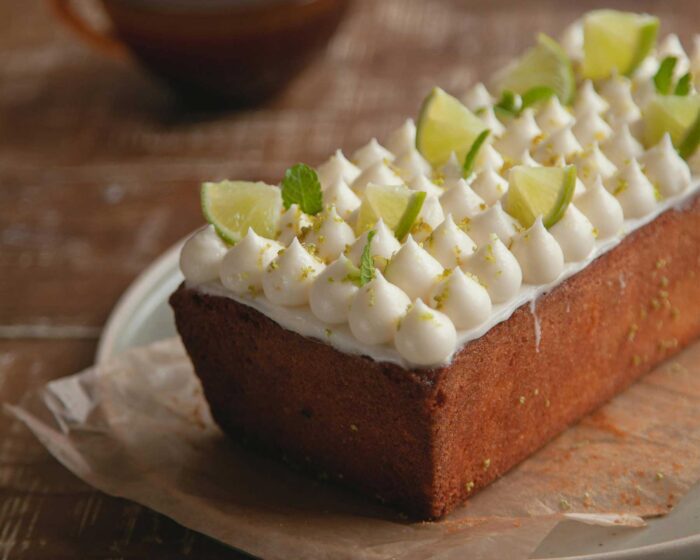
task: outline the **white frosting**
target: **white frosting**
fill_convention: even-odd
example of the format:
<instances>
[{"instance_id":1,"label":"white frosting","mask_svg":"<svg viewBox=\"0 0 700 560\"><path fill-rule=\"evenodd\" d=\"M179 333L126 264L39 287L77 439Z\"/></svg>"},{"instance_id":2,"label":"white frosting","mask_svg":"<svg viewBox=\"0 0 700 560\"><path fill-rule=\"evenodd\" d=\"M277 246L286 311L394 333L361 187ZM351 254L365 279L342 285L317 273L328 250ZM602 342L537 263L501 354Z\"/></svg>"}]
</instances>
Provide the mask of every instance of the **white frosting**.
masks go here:
<instances>
[{"instance_id":1,"label":"white frosting","mask_svg":"<svg viewBox=\"0 0 700 560\"><path fill-rule=\"evenodd\" d=\"M553 236L543 225L541 217L540 216L530 228L516 237L513 242L512 250L521 268L523 281L532 284L544 284L552 282L562 273L564 266L564 260L563 251Z\"/></svg>"},{"instance_id":2,"label":"white frosting","mask_svg":"<svg viewBox=\"0 0 700 560\"><path fill-rule=\"evenodd\" d=\"M602 153L597 143L593 143L591 147L586 150L577 158L575 162L579 178L587 186L592 185L599 176L605 181L609 180L617 171L617 167Z\"/></svg>"},{"instance_id":3,"label":"white frosting","mask_svg":"<svg viewBox=\"0 0 700 560\"><path fill-rule=\"evenodd\" d=\"M412 178L408 183L408 185L411 189L425 192L429 195L437 196L439 198L444 192L442 188L438 186L430 180L427 176L423 175L419 175Z\"/></svg>"},{"instance_id":4,"label":"white frosting","mask_svg":"<svg viewBox=\"0 0 700 560\"><path fill-rule=\"evenodd\" d=\"M407 240L390 261L385 270L385 278L400 288L412 299L428 296L430 290L443 272L443 266L424 249L417 244L410 234Z\"/></svg>"},{"instance_id":5,"label":"white frosting","mask_svg":"<svg viewBox=\"0 0 700 560\"><path fill-rule=\"evenodd\" d=\"M342 255L338 259L323 270L311 286L309 294L309 304L314 316L325 323L333 325L346 323L348 319L349 308L353 297L358 290L358 286L353 281L354 276L359 276L359 271L346 256Z\"/></svg>"},{"instance_id":6,"label":"white frosting","mask_svg":"<svg viewBox=\"0 0 700 560\"><path fill-rule=\"evenodd\" d=\"M419 298L399 323L395 338L395 345L401 356L409 362L421 366L426 366L442 362L450 358L455 349L456 343L456 331L454 325L448 317L439 311L430 308Z\"/></svg>"},{"instance_id":7,"label":"white frosting","mask_svg":"<svg viewBox=\"0 0 700 560\"><path fill-rule=\"evenodd\" d=\"M477 247L474 241L461 229L456 225L451 215L448 215L442 223L435 229L427 240L424 245L428 252L445 268L453 268L461 265L476 251Z\"/></svg>"},{"instance_id":8,"label":"white frosting","mask_svg":"<svg viewBox=\"0 0 700 560\"><path fill-rule=\"evenodd\" d=\"M492 205L499 200L508 191L508 183L504 178L500 176L496 170L487 168L476 175L470 185L471 189L484 200L487 205Z\"/></svg>"},{"instance_id":9,"label":"white frosting","mask_svg":"<svg viewBox=\"0 0 700 560\"><path fill-rule=\"evenodd\" d=\"M353 230L338 214L334 206L329 206L317 220L305 240L315 246L318 252L318 256L328 262L333 260L356 240Z\"/></svg>"},{"instance_id":10,"label":"white frosting","mask_svg":"<svg viewBox=\"0 0 700 560\"><path fill-rule=\"evenodd\" d=\"M670 135L666 133L657 145L648 150L640 159L645 173L659 190L662 195L667 197L675 195L683 191L689 186L691 179L691 173L687 163L680 156L673 146Z\"/></svg>"},{"instance_id":11,"label":"white frosting","mask_svg":"<svg viewBox=\"0 0 700 560\"><path fill-rule=\"evenodd\" d=\"M633 99L638 107L645 107L648 102L656 95L656 87L653 78L657 71L659 66L659 61L652 55L645 58L634 73L632 80L632 93Z\"/></svg>"},{"instance_id":12,"label":"white frosting","mask_svg":"<svg viewBox=\"0 0 700 560\"><path fill-rule=\"evenodd\" d=\"M569 58L573 61L581 61L583 57L584 33L582 20L577 20L566 27L559 39L559 43L566 53Z\"/></svg>"},{"instance_id":13,"label":"white frosting","mask_svg":"<svg viewBox=\"0 0 700 560\"><path fill-rule=\"evenodd\" d=\"M394 167L398 170L398 174L405 179L408 180L418 176L430 174L432 170L431 166L415 148L412 148L407 150L393 162Z\"/></svg>"},{"instance_id":14,"label":"white frosting","mask_svg":"<svg viewBox=\"0 0 700 560\"><path fill-rule=\"evenodd\" d=\"M541 109L537 112L536 119L537 124L542 131L546 134L550 134L574 122L574 118L561 104L557 96L553 95L545 102Z\"/></svg>"},{"instance_id":15,"label":"white frosting","mask_svg":"<svg viewBox=\"0 0 700 560\"><path fill-rule=\"evenodd\" d=\"M619 171L606 185L621 204L625 218L640 218L650 213L657 206L656 194L653 186L641 169L637 161L633 159L630 163Z\"/></svg>"},{"instance_id":16,"label":"white frosting","mask_svg":"<svg viewBox=\"0 0 700 560\"><path fill-rule=\"evenodd\" d=\"M343 219L348 220L352 214L361 204L361 200L342 178L338 178L335 182L331 183L323 192L323 202L325 206L334 205L338 213Z\"/></svg>"},{"instance_id":17,"label":"white frosting","mask_svg":"<svg viewBox=\"0 0 700 560\"><path fill-rule=\"evenodd\" d=\"M218 278L219 274L219 267L228 249L216 232L213 226L209 225L192 234L184 245L180 254L179 265L187 283L200 284Z\"/></svg>"},{"instance_id":18,"label":"white frosting","mask_svg":"<svg viewBox=\"0 0 700 560\"><path fill-rule=\"evenodd\" d=\"M535 152L535 159L544 164L552 163L560 156L564 157L567 161L571 159L581 152L582 148L572 131L572 125L570 124L555 131L543 142L538 146Z\"/></svg>"},{"instance_id":19,"label":"white frosting","mask_svg":"<svg viewBox=\"0 0 700 560\"><path fill-rule=\"evenodd\" d=\"M690 70L693 76L695 88L700 88L700 34L696 34L693 38L693 49L690 60Z\"/></svg>"},{"instance_id":20,"label":"white frosting","mask_svg":"<svg viewBox=\"0 0 700 560\"><path fill-rule=\"evenodd\" d=\"M483 108L479 113L479 117L485 125L491 132L491 137L500 137L506 129L496 116L494 112L493 107L489 105Z\"/></svg>"},{"instance_id":21,"label":"white frosting","mask_svg":"<svg viewBox=\"0 0 700 560\"><path fill-rule=\"evenodd\" d=\"M470 218L474 216L485 209L486 205L483 199L473 191L464 179L459 179L456 183L445 192L439 199L445 213L450 213L459 224L466 218Z\"/></svg>"},{"instance_id":22,"label":"white frosting","mask_svg":"<svg viewBox=\"0 0 700 560\"><path fill-rule=\"evenodd\" d=\"M270 263L283 247L280 243L257 235L250 227L247 234L227 252L219 266L219 278L224 287L237 294L248 294L256 295L261 292L264 273Z\"/></svg>"},{"instance_id":23,"label":"white frosting","mask_svg":"<svg viewBox=\"0 0 700 560\"><path fill-rule=\"evenodd\" d=\"M277 240L284 245L288 245L293 239L301 234L303 230L312 226L312 220L310 216L302 212L297 204L292 204L282 215L279 224L280 232Z\"/></svg>"},{"instance_id":24,"label":"white frosting","mask_svg":"<svg viewBox=\"0 0 700 560\"><path fill-rule=\"evenodd\" d=\"M541 167L542 165L533 158L530 151L526 149L519 156L516 161L521 165L532 167Z\"/></svg>"},{"instance_id":25,"label":"white frosting","mask_svg":"<svg viewBox=\"0 0 700 560\"><path fill-rule=\"evenodd\" d=\"M386 145L387 149L394 154L400 155L415 148L416 128L413 119L408 118L401 126L391 133L387 140Z\"/></svg>"},{"instance_id":26,"label":"white frosting","mask_svg":"<svg viewBox=\"0 0 700 560\"><path fill-rule=\"evenodd\" d=\"M601 144L601 148L605 155L618 167L622 167L628 163L633 159L639 158L643 153L643 147L634 137L631 133L628 124L625 123L620 125L608 140Z\"/></svg>"},{"instance_id":27,"label":"white frosting","mask_svg":"<svg viewBox=\"0 0 700 560\"><path fill-rule=\"evenodd\" d=\"M594 143L598 143L603 141L610 137L612 133L612 129L599 114L594 110L590 110L578 117L576 122L572 128L572 131L580 144L585 147L589 146Z\"/></svg>"},{"instance_id":28,"label":"white frosting","mask_svg":"<svg viewBox=\"0 0 700 560\"><path fill-rule=\"evenodd\" d=\"M610 78L603 83L601 90L602 95L610 105L609 114L616 122L626 122L628 123L636 121L642 116L639 108L634 102L631 91L631 83L628 78L616 75Z\"/></svg>"},{"instance_id":29,"label":"white frosting","mask_svg":"<svg viewBox=\"0 0 700 560\"><path fill-rule=\"evenodd\" d=\"M595 228L599 239L604 239L618 235L621 231L624 219L621 205L615 197L604 188L601 177L599 175L592 185L586 189L584 193L576 199L576 206L585 215Z\"/></svg>"},{"instance_id":30,"label":"white frosting","mask_svg":"<svg viewBox=\"0 0 700 560\"><path fill-rule=\"evenodd\" d=\"M476 277L463 272L460 268L454 268L449 275L437 284L433 289L428 300L431 306L445 313L452 321L457 328L462 330L475 328L485 322L489 317L492 311L492 305L487 290L481 285Z\"/></svg>"},{"instance_id":31,"label":"white frosting","mask_svg":"<svg viewBox=\"0 0 700 560\"><path fill-rule=\"evenodd\" d=\"M653 52L652 52L642 60L634 72L632 78L633 89L641 83L651 81L658 70L660 63Z\"/></svg>"},{"instance_id":32,"label":"white frosting","mask_svg":"<svg viewBox=\"0 0 700 560\"><path fill-rule=\"evenodd\" d=\"M359 168L364 170L378 162L385 161L391 162L395 158L394 154L385 148L378 142L376 138L372 138L368 143L354 152L352 156L352 159Z\"/></svg>"},{"instance_id":33,"label":"white frosting","mask_svg":"<svg viewBox=\"0 0 700 560\"><path fill-rule=\"evenodd\" d=\"M499 201L482 213L478 214L471 219L466 228L469 235L480 247L489 243L494 233L504 244L509 245L515 235L517 228L517 224L515 220L503 210L501 203Z\"/></svg>"},{"instance_id":34,"label":"white frosting","mask_svg":"<svg viewBox=\"0 0 700 560\"><path fill-rule=\"evenodd\" d=\"M550 228L550 232L559 245L563 253L565 262L577 262L583 260L589 256L595 247L596 232L594 227L590 221L583 213L578 210L574 204L570 204L561 219Z\"/></svg>"},{"instance_id":35,"label":"white frosting","mask_svg":"<svg viewBox=\"0 0 700 560\"><path fill-rule=\"evenodd\" d=\"M456 181L462 178L463 165L460 161L455 152L452 151L446 163L440 168L440 172L447 183L452 181Z\"/></svg>"},{"instance_id":36,"label":"white frosting","mask_svg":"<svg viewBox=\"0 0 700 560\"><path fill-rule=\"evenodd\" d=\"M494 146L503 156L517 161L524 151L531 149L537 139L541 138L543 134L535 119L533 108L527 108L516 118L511 120L502 136L496 142Z\"/></svg>"},{"instance_id":37,"label":"white frosting","mask_svg":"<svg viewBox=\"0 0 700 560\"><path fill-rule=\"evenodd\" d=\"M352 189L358 194L362 194L367 185L371 183L379 185L395 185L403 183L402 179L386 164L384 160L380 160L366 168L351 185Z\"/></svg>"},{"instance_id":38,"label":"white frosting","mask_svg":"<svg viewBox=\"0 0 700 560\"><path fill-rule=\"evenodd\" d=\"M348 321L351 332L356 339L363 344L370 345L377 345L387 343L393 340L399 321L410 304L410 299L401 289L387 281L380 272L376 271L374 279L361 287L353 297L349 308Z\"/></svg>"},{"instance_id":39,"label":"white frosting","mask_svg":"<svg viewBox=\"0 0 700 560\"><path fill-rule=\"evenodd\" d=\"M491 106L493 104L494 100L485 85L481 81L472 87L462 98L462 101L467 108L472 112L476 112L485 107Z\"/></svg>"},{"instance_id":40,"label":"white frosting","mask_svg":"<svg viewBox=\"0 0 700 560\"><path fill-rule=\"evenodd\" d=\"M228 297L254 308L272 319L283 327L305 336L325 341L342 352L360 355L367 355L380 362L391 362L407 368L411 365L399 353L392 344L369 345L355 338L347 324L334 326L329 334L328 325L315 317L308 306L294 307L286 307L273 304L264 296L253 298L246 295L238 295L224 288L219 281L214 281L201 284L187 281L187 285L204 293L224 297ZM535 300L541 295L552 290L556 285L585 268L593 260L618 245L621 237L615 234L608 237L601 234L597 237L595 251L586 260L566 264L563 273L554 282L537 286L525 283L515 290L516 294L505 303L495 303L491 314L488 319L477 327L458 330L457 348L484 335L495 325L508 319L516 309ZM691 187L679 195L665 199L658 203L652 212L639 219L626 219L623 228L618 228L616 233L623 231L629 233L647 224L663 212L673 208L680 209L684 208L689 200L700 191L700 182L694 181ZM474 264L483 265L486 272L497 268L473 261ZM499 247L499 251L494 251L494 258L501 255L500 249L510 254L505 247ZM576 202L578 208L584 211L580 197ZM463 268L470 269L466 264ZM515 260L515 266L519 268Z\"/></svg>"},{"instance_id":41,"label":"white frosting","mask_svg":"<svg viewBox=\"0 0 700 560\"><path fill-rule=\"evenodd\" d=\"M420 212L416 220L411 229L411 233L416 241L421 242L427 238L435 228L443 222L445 217L439 198L434 195L427 195Z\"/></svg>"},{"instance_id":42,"label":"white frosting","mask_svg":"<svg viewBox=\"0 0 700 560\"><path fill-rule=\"evenodd\" d=\"M601 96L597 93L591 81L587 80L582 83L577 92L574 107L574 113L577 118L590 112L594 112L598 114L604 114L610 107L609 103Z\"/></svg>"},{"instance_id":43,"label":"white frosting","mask_svg":"<svg viewBox=\"0 0 700 560\"><path fill-rule=\"evenodd\" d=\"M475 254L470 258L464 266L465 270L475 274L487 290L493 303L501 303L512 299L517 294L522 282L522 272L517 260L499 238L494 235L490 241L479 248Z\"/></svg>"},{"instance_id":44,"label":"white frosting","mask_svg":"<svg viewBox=\"0 0 700 560\"><path fill-rule=\"evenodd\" d=\"M340 180L344 181L345 183L350 184L358 177L361 171L358 167L353 164L346 158L341 150L337 150L334 155L318 167L317 172L322 188L326 189L330 185Z\"/></svg>"},{"instance_id":45,"label":"white frosting","mask_svg":"<svg viewBox=\"0 0 700 560\"><path fill-rule=\"evenodd\" d=\"M486 143L479 151L475 164L475 168L477 172L487 170L500 171L504 164L504 159L490 143Z\"/></svg>"},{"instance_id":46,"label":"white frosting","mask_svg":"<svg viewBox=\"0 0 700 560\"><path fill-rule=\"evenodd\" d=\"M396 251L398 251L401 245L390 228L380 219L373 228L375 234L371 242L370 253L373 258L375 265L383 270L388 261ZM369 231L365 231L350 248L348 252L348 257L354 265L359 266L363 250L366 244Z\"/></svg>"},{"instance_id":47,"label":"white frosting","mask_svg":"<svg viewBox=\"0 0 700 560\"><path fill-rule=\"evenodd\" d=\"M263 276L262 285L264 293L268 300L274 304L284 306L298 306L306 304L309 298L309 289L317 275L323 270L323 264L306 250L296 237L287 248L280 252L276 258L270 263Z\"/></svg>"}]
</instances>

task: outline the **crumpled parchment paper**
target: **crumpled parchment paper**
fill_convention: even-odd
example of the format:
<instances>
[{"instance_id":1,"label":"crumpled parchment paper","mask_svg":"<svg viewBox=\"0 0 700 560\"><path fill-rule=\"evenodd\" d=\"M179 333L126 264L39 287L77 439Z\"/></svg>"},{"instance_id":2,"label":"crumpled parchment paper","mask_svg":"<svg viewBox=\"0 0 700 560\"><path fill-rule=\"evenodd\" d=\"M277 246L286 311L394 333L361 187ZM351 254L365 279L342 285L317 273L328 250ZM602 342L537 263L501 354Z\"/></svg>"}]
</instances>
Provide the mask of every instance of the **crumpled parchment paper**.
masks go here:
<instances>
[{"instance_id":1,"label":"crumpled parchment paper","mask_svg":"<svg viewBox=\"0 0 700 560\"><path fill-rule=\"evenodd\" d=\"M526 559L559 521L568 518L590 523L642 526L644 517L665 514L700 477L700 342L660 367L485 490L445 520L433 523L414 523L353 493L293 472L285 466L243 450L225 438L212 421L197 379L179 339L171 339L127 352L112 361L53 382L6 410L24 422L58 460L84 481L107 493L133 500L165 514L188 527L265 559L424 559Z\"/></svg>"}]
</instances>

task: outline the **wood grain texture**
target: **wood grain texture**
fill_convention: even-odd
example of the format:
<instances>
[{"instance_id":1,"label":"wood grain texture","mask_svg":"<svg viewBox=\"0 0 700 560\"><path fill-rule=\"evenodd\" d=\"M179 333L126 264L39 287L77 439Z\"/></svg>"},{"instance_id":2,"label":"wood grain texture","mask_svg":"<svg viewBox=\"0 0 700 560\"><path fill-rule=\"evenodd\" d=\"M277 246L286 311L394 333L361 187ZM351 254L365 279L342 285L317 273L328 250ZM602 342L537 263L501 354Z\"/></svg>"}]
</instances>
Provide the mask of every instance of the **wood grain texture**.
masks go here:
<instances>
[{"instance_id":1,"label":"wood grain texture","mask_svg":"<svg viewBox=\"0 0 700 560\"><path fill-rule=\"evenodd\" d=\"M529 45L536 30L556 34L583 10L608 5L653 12L662 17L664 29L676 31L687 44L700 19L700 4L686 0L606 2L538 0L525 3L514 0L358 0L324 56L277 99L251 112L188 113L175 99L134 65L106 60L86 49L53 20L44 2L0 1L0 401L15 401L27 390L90 365L102 325L120 293L155 256L200 223L196 187L202 179L244 177L276 181L287 166L298 161L320 163L336 146L350 152L372 136L381 137L416 111L422 97L435 83L458 92ZM65 471L20 425L0 414L0 559L119 558L236 558L240 555L140 506L95 492Z\"/></svg>"}]
</instances>

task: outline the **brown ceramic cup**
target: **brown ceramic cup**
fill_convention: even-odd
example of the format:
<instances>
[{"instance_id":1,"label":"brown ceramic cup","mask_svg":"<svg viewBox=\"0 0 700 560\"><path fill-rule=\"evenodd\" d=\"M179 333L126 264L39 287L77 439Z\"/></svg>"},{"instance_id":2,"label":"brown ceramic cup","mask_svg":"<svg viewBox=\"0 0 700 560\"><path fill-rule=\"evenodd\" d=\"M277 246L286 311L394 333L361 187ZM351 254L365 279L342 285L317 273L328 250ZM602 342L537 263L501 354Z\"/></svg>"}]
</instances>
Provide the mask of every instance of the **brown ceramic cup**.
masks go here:
<instances>
[{"instance_id":1,"label":"brown ceramic cup","mask_svg":"<svg viewBox=\"0 0 700 560\"><path fill-rule=\"evenodd\" d=\"M205 104L223 102L230 105L250 105L266 99L280 90L325 46L342 19L350 0L99 0L111 23L111 30L103 32L93 28L83 19L70 0L49 0L56 15L90 45L111 57L126 57L130 55L188 99Z\"/></svg>"}]
</instances>

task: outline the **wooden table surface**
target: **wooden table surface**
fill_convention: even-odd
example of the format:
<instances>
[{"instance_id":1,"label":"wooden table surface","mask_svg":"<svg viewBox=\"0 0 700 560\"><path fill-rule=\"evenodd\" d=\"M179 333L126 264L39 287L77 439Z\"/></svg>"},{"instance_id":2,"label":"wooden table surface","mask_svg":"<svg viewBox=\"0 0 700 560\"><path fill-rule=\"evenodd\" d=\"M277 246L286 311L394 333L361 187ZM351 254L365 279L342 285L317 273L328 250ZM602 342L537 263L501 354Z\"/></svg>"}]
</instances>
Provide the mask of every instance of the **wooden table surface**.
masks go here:
<instances>
[{"instance_id":1,"label":"wooden table surface","mask_svg":"<svg viewBox=\"0 0 700 560\"><path fill-rule=\"evenodd\" d=\"M14 402L48 380L71 374L91 365L101 330L117 298L139 272L162 251L202 222L198 204L198 183L204 179L247 178L277 181L286 167L298 161L317 164L338 146L350 152L376 134L380 139L408 115L414 115L424 94L436 83L457 93L526 47L537 30L555 35L583 10L602 4L589 1L473 1L358 0L324 56L294 82L281 97L256 110L210 114L187 112L173 97L133 64L109 61L90 51L53 20L46 4L37 1L1 0L0 5L0 401ZM0 413L0 558L44 559L79 558L241 558L236 552L141 506L94 491L62 468L19 423ZM700 30L700 4L696 0L643 2L630 0L615 6L654 12L689 45L693 30Z\"/></svg>"}]
</instances>

